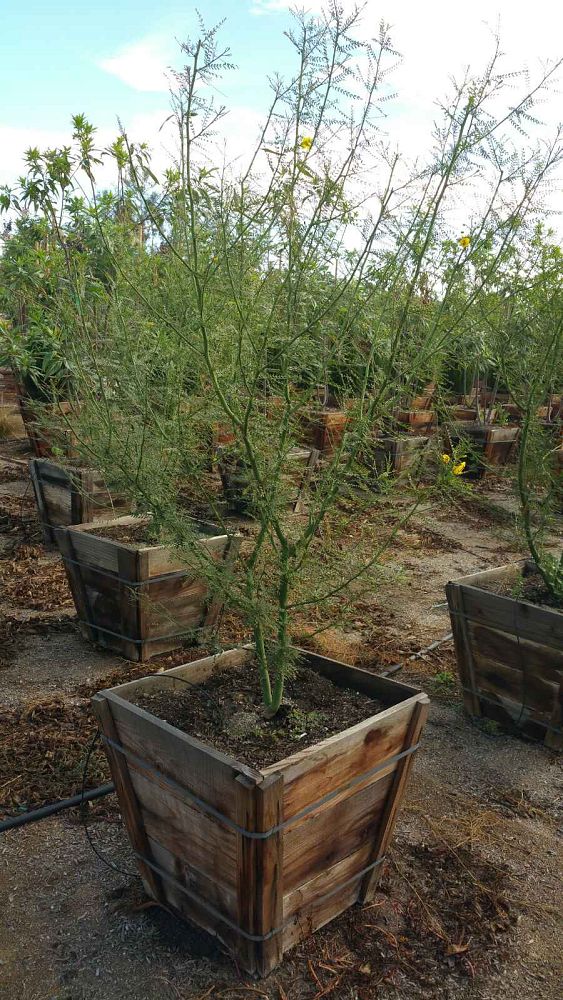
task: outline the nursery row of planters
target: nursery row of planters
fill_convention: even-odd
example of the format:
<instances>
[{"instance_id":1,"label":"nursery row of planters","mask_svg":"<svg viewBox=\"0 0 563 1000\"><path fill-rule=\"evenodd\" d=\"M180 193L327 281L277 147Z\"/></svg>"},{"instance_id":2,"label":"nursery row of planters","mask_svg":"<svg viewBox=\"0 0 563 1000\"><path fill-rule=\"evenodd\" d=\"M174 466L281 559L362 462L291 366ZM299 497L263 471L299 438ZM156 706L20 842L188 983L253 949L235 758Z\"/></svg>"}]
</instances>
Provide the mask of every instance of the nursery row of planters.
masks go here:
<instances>
[{"instance_id":1,"label":"nursery row of planters","mask_svg":"<svg viewBox=\"0 0 563 1000\"><path fill-rule=\"evenodd\" d=\"M99 693L93 701L129 838L146 891L159 903L216 936L246 972L266 976L290 948L355 903L372 900L428 711L428 697L416 689L305 651L297 651L303 668L374 700L366 719L274 762L255 767L160 716L160 705L142 701L158 694L172 700L242 666L255 670L251 646L234 649ZM59 545L84 637L131 660L147 661L188 641L202 641L216 626L223 604L195 565L191 569L167 546L151 542L149 517L133 516L129 500L111 493L100 474L71 460L63 464L43 456L49 445L34 429L30 437L39 456L30 462L30 472L46 542ZM446 587L465 709L473 719L486 719L510 727L555 749L562 746L563 621L560 613L505 592L534 571L528 562L449 583ZM406 472L422 459L437 425L427 397L419 398L420 408L395 413L397 433L375 435L371 458L376 471ZM341 447L348 414L324 410L302 422L308 448L295 448L288 458L284 492L289 509L295 509L302 488L317 464ZM511 460L520 428L460 419L449 428L452 450L470 442L468 477ZM213 450L228 507L239 514L250 512L246 499L251 480L243 462L233 457L228 436L218 434ZM213 524L194 520L202 558L212 560L219 572L229 572L239 552L241 535L224 533Z\"/></svg>"},{"instance_id":2,"label":"nursery row of planters","mask_svg":"<svg viewBox=\"0 0 563 1000\"><path fill-rule=\"evenodd\" d=\"M287 950L353 904L372 899L428 710L428 697L413 688L301 650L301 663L340 686L369 695L378 709L364 721L273 764L253 768L179 729L136 703L144 693L165 692L170 698L217 675L252 662L254 650L246 646L99 693L93 701L127 830L147 892L158 902L216 936L247 972L264 976L279 964ZM555 749L562 745L563 620L560 613L487 589L491 583L510 588L534 571L530 563L473 576L446 586L465 706L470 716L507 724ZM132 659L144 659L177 646L186 633L212 627L220 613L205 584L164 546L120 538L120 533L139 532L150 520L129 515L86 524L60 526L55 530L85 636ZM59 509L59 521L71 508L74 489L82 510L107 511L102 483L95 481L99 507L86 507L93 480L62 479L52 462L32 461L36 494ZM235 559L240 540L201 523L201 542L221 564ZM426 446L423 438L412 437L409 449L417 453Z\"/></svg>"}]
</instances>

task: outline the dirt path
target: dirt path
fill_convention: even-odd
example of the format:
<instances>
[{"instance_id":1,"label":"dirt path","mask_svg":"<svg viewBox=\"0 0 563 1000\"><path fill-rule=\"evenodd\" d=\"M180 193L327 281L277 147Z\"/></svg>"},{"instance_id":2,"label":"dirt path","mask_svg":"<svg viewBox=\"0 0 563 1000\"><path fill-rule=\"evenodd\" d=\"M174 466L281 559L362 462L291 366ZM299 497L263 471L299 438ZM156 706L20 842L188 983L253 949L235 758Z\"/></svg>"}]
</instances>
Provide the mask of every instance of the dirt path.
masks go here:
<instances>
[{"instance_id":1,"label":"dirt path","mask_svg":"<svg viewBox=\"0 0 563 1000\"><path fill-rule=\"evenodd\" d=\"M365 1000L438 997L447 1000L554 1000L559 997L563 968L559 960L561 851L559 837L562 777L560 758L541 747L471 724L460 711L451 644L446 643L397 675L425 686L432 698L430 718L376 904L348 912L288 956L280 970L264 982L248 983L209 939L145 902L138 882L108 868L92 851L76 815L69 813L0 836L0 995L7 1000L295 1000ZM5 590L0 599L0 715L33 710L36 721L50 709L55 735L88 714L87 692L114 672L132 669L118 657L90 648L79 636L61 579L57 558L41 549L33 509L27 505L25 480L0 481L0 574ZM443 589L446 580L523 555L514 529L513 504L502 482L485 491L492 506L443 507L416 517L397 538L390 557L396 570L383 579L377 597L362 599L353 629L322 632L314 641L323 652L368 663L394 663L449 632ZM134 867L112 796L91 810L90 829L97 849L125 871ZM6 782L19 778L9 766L19 757L5 754L6 774L0 773L0 798ZM54 744L55 759L63 744Z\"/></svg>"}]
</instances>

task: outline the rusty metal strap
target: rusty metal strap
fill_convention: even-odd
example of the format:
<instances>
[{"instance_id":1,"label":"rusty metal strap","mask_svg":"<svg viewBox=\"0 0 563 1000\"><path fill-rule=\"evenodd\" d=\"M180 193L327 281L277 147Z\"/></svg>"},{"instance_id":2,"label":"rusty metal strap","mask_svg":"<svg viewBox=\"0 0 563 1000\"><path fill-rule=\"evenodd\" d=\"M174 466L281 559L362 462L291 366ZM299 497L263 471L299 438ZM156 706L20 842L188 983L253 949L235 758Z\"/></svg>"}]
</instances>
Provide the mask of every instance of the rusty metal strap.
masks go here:
<instances>
[{"instance_id":1,"label":"rusty metal strap","mask_svg":"<svg viewBox=\"0 0 563 1000\"><path fill-rule=\"evenodd\" d=\"M196 893L191 890L169 873L139 853L133 852L136 858L160 876L171 883L215 918L219 920L244 939L254 943L263 943L280 934L294 923L297 917L291 918L263 935L252 934L240 927ZM339 883L326 893L315 898L315 904L320 903L333 896L383 863L387 855L382 856L347 879Z\"/></svg>"},{"instance_id":2,"label":"rusty metal strap","mask_svg":"<svg viewBox=\"0 0 563 1000\"><path fill-rule=\"evenodd\" d=\"M245 838L253 840L266 840L297 822L321 806L393 764L413 754L419 748L419 742L384 760L374 767L328 793L288 819L266 831L251 831L241 826L207 802L168 776L163 774L132 752L102 733L102 740L114 750L122 754L153 777L169 786L202 810Z\"/></svg>"}]
</instances>

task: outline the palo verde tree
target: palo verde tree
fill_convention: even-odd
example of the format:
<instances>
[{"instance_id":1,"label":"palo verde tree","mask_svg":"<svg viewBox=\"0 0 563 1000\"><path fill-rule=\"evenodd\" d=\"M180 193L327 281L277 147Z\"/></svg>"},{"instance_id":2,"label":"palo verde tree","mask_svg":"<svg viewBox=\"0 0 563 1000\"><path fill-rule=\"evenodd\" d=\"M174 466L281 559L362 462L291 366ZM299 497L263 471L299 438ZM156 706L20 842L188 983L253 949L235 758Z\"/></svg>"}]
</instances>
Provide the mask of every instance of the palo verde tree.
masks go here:
<instances>
[{"instance_id":1,"label":"palo verde tree","mask_svg":"<svg viewBox=\"0 0 563 1000\"><path fill-rule=\"evenodd\" d=\"M292 622L365 583L390 538L378 538L344 557L328 547L322 528L338 513L352 472L377 429L406 390L424 378L479 294L493 280L499 260L561 154L557 140L532 161L514 146L509 126L521 128L550 75L508 108L497 52L482 77L466 75L443 108L424 167L411 168L387 147L382 129L389 73L397 57L384 27L376 39L365 41L361 10L345 15L334 2L320 18L297 14L287 38L296 66L290 78L271 78L271 102L259 135L242 168L213 160L212 139L228 111L216 102L217 80L232 68L229 50L219 48L217 28L181 45L186 65L176 74L172 116L177 132L178 157L159 184L123 134L117 152L153 234L136 253L124 253L100 213L93 132L83 121L76 129L76 162L90 212L115 266L112 286L77 293L73 363L80 374L81 415L77 433L83 453L153 516L153 527L238 608L252 629L264 704L270 714L278 711L294 656L291 645ZM224 524L207 471L213 433L220 437L244 476L247 503L254 519L241 568L220 574L200 550L182 487L187 481ZM346 433L303 494L303 517L287 516L287 469L305 423L316 419L332 392L346 415ZM471 238L461 243L449 220L461 190L479 178L475 210L466 223ZM458 280L485 239L491 246L488 264L453 311L448 307ZM94 322L102 298L106 320L102 334Z\"/></svg>"},{"instance_id":2,"label":"palo verde tree","mask_svg":"<svg viewBox=\"0 0 563 1000\"><path fill-rule=\"evenodd\" d=\"M489 333L490 349L496 366L522 413L522 421L516 482L524 533L531 555L552 598L560 605L563 601L563 546L558 556L545 545L546 536L560 516L563 498L563 485L558 458L561 450L560 421L550 421L552 397L557 393L559 404L563 377L563 254L550 233L541 225L524 227L516 244L512 246L497 277L496 286L479 304L479 310Z\"/></svg>"}]
</instances>

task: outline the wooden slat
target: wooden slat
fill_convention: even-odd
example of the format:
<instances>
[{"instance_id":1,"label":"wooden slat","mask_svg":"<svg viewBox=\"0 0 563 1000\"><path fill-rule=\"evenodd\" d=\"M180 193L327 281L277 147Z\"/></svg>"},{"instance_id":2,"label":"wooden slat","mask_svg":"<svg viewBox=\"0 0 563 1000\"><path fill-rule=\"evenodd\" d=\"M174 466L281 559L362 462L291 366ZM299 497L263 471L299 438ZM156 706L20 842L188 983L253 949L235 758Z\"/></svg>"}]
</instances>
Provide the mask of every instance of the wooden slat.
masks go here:
<instances>
[{"instance_id":1,"label":"wooden slat","mask_svg":"<svg viewBox=\"0 0 563 1000\"><path fill-rule=\"evenodd\" d=\"M94 491L94 486L95 478L92 470L84 469L76 471L71 480L70 487L71 523L85 523L91 521L93 517L92 508L92 495Z\"/></svg>"},{"instance_id":2,"label":"wooden slat","mask_svg":"<svg viewBox=\"0 0 563 1000\"><path fill-rule=\"evenodd\" d=\"M358 893L358 881L355 880L342 888L336 896L319 895L315 898L314 891L315 885L326 887L325 892L329 891L330 885L344 880L343 874L350 863L355 865L357 856L351 856L328 870L324 879L321 875L308 886L300 887L310 897L302 910L296 911L292 921L283 933L283 951L285 952L312 933L316 931L350 907L356 901Z\"/></svg>"},{"instance_id":3,"label":"wooden slat","mask_svg":"<svg viewBox=\"0 0 563 1000\"><path fill-rule=\"evenodd\" d=\"M467 625L464 614L462 589L455 583L450 582L445 587L450 612L453 635L459 674L462 686L462 697L465 709L471 717L477 718L481 716L481 706L477 692L473 652L468 642Z\"/></svg>"},{"instance_id":4,"label":"wooden slat","mask_svg":"<svg viewBox=\"0 0 563 1000\"><path fill-rule=\"evenodd\" d=\"M563 749L563 682L561 682L554 703L553 710L544 739L545 745L552 749Z\"/></svg>"},{"instance_id":5,"label":"wooden slat","mask_svg":"<svg viewBox=\"0 0 563 1000\"><path fill-rule=\"evenodd\" d=\"M281 830L257 844L257 866L255 883L256 897L256 917L255 930L257 935L266 935L282 926L284 918L283 905L284 887L284 836ZM261 832L266 832L279 826L283 819L283 777L273 774L257 785L255 790L256 812L256 829ZM283 955L283 938L281 933L277 933L256 947L256 959L257 969L260 975L265 976L281 962Z\"/></svg>"},{"instance_id":6,"label":"wooden slat","mask_svg":"<svg viewBox=\"0 0 563 1000\"><path fill-rule=\"evenodd\" d=\"M29 463L29 472L41 523L43 537L46 544L51 545L55 543L55 536L49 521L42 484L36 465L37 460L32 459Z\"/></svg>"},{"instance_id":7,"label":"wooden slat","mask_svg":"<svg viewBox=\"0 0 563 1000\"><path fill-rule=\"evenodd\" d=\"M403 796L404 791L414 760L414 755L410 754L399 761L391 784L368 862L370 864L381 860L386 854ZM414 706L405 739L403 749L406 750L419 742L428 714L429 698L417 702ZM370 901L374 896L381 873L381 865L374 868L366 875L359 892L359 901L364 902Z\"/></svg>"},{"instance_id":8,"label":"wooden slat","mask_svg":"<svg viewBox=\"0 0 563 1000\"><path fill-rule=\"evenodd\" d=\"M192 864L189 847L178 854L171 851L158 840L154 840L147 825L148 843L155 863L175 880L225 915L236 924L236 908L237 904L236 893L223 883L218 882L215 877L207 875ZM163 890L167 897L171 894L170 900L173 906L179 898L173 889L171 893L171 882L163 876L162 881ZM191 906L190 896L183 894L182 908ZM210 914L209 921L216 920ZM186 912L185 916L189 918L190 914Z\"/></svg>"},{"instance_id":9,"label":"wooden slat","mask_svg":"<svg viewBox=\"0 0 563 1000\"><path fill-rule=\"evenodd\" d=\"M228 541L223 551L223 569L226 575L230 573L239 553L242 540L242 536L238 534L228 537ZM208 602L202 624L206 628L211 628L216 624L225 601L221 595L217 595ZM206 638L202 635L202 642Z\"/></svg>"},{"instance_id":10,"label":"wooden slat","mask_svg":"<svg viewBox=\"0 0 563 1000\"><path fill-rule=\"evenodd\" d=\"M137 589L129 584L138 582L138 568L137 551L120 546L117 551L119 581L115 583L118 589L118 603L120 611L119 627L114 630L122 634L121 649L124 655L133 661L142 658L142 650L140 646L140 640L146 637L140 635L138 613L138 598Z\"/></svg>"},{"instance_id":11,"label":"wooden slat","mask_svg":"<svg viewBox=\"0 0 563 1000\"><path fill-rule=\"evenodd\" d=\"M367 670L347 664L295 647L305 664L317 672L327 677L337 685L359 691L390 706L401 702L405 699L420 693L420 689L403 683L376 675Z\"/></svg>"},{"instance_id":12,"label":"wooden slat","mask_svg":"<svg viewBox=\"0 0 563 1000\"><path fill-rule=\"evenodd\" d=\"M80 573L76 572L77 567L73 564L77 557L73 545L74 534L67 528L56 528L55 533L56 541L62 556L66 574L73 598L78 617L81 622L81 628L92 642L97 642L100 634L96 630L93 622L92 609L89 592Z\"/></svg>"},{"instance_id":13,"label":"wooden slat","mask_svg":"<svg viewBox=\"0 0 563 1000\"><path fill-rule=\"evenodd\" d=\"M515 582L521 575L523 570L527 567L532 567L533 563L529 560L524 559L502 566L476 572L457 579L450 582L457 586L479 586L480 582L484 583L498 581Z\"/></svg>"},{"instance_id":14,"label":"wooden slat","mask_svg":"<svg viewBox=\"0 0 563 1000\"><path fill-rule=\"evenodd\" d=\"M388 774L373 781L358 792L343 799L330 807L316 812L303 818L284 832L284 893L290 891L361 848L362 844L374 839L393 776ZM315 793L311 787L310 792L314 802Z\"/></svg>"},{"instance_id":15,"label":"wooden slat","mask_svg":"<svg viewBox=\"0 0 563 1000\"><path fill-rule=\"evenodd\" d=\"M369 863L372 847L371 842L366 842L361 848L307 881L283 895L283 920L285 924L295 915L299 923L307 924L307 916L309 908L318 904L320 899L334 891L341 885L363 870ZM353 890L357 898L363 876L359 874ZM325 905L326 911L337 902L333 896L333 904L328 901ZM334 892L335 897L348 890L344 885L339 893Z\"/></svg>"},{"instance_id":16,"label":"wooden slat","mask_svg":"<svg viewBox=\"0 0 563 1000\"><path fill-rule=\"evenodd\" d=\"M154 546L149 549L149 577L158 576L169 573L183 570L195 574L198 570L198 557L194 554L190 559L179 557L169 546ZM199 544L207 554L209 558L218 561L222 558L229 541L229 535L219 535L214 538L200 537Z\"/></svg>"},{"instance_id":17,"label":"wooden slat","mask_svg":"<svg viewBox=\"0 0 563 1000\"><path fill-rule=\"evenodd\" d=\"M166 846L174 855L187 860L192 867L230 889L233 899L236 894L237 881L237 834L195 805L186 797L129 759L127 764L131 781L141 812L143 824L148 835Z\"/></svg>"},{"instance_id":18,"label":"wooden slat","mask_svg":"<svg viewBox=\"0 0 563 1000\"><path fill-rule=\"evenodd\" d=\"M133 849L142 857L152 860L150 849L136 797L130 778L127 763L121 754L115 752L106 744L106 751L122 814ZM115 742L120 741L108 700L99 693L92 700L92 706L103 733ZM137 862L147 887L157 901L163 902L165 898L161 881L149 866L138 860Z\"/></svg>"},{"instance_id":19,"label":"wooden slat","mask_svg":"<svg viewBox=\"0 0 563 1000\"><path fill-rule=\"evenodd\" d=\"M137 590L137 616L139 632L139 636L144 639L150 635L149 614L150 614L148 590L147 582L149 574L149 556L146 550L137 551L137 568L138 582L142 584ZM158 649L152 649L150 644L146 643L139 648L138 654L141 661L147 659L152 655L157 655Z\"/></svg>"},{"instance_id":20,"label":"wooden slat","mask_svg":"<svg viewBox=\"0 0 563 1000\"><path fill-rule=\"evenodd\" d=\"M501 596L475 587L457 583L462 593L464 611L467 618L478 623L510 633L518 634L522 638L563 649L563 614L534 605L529 602Z\"/></svg>"},{"instance_id":21,"label":"wooden slat","mask_svg":"<svg viewBox=\"0 0 563 1000\"><path fill-rule=\"evenodd\" d=\"M124 699L135 698L140 691L155 692L155 691L178 690L185 691L185 686L182 682L182 677L194 684L202 683L210 677L219 669L223 670L234 669L249 661L252 657L252 651L247 648L242 647L209 656L191 663L182 664L165 672L165 674L155 674L148 678L141 678L115 687L111 691ZM174 681L175 676L178 680Z\"/></svg>"},{"instance_id":22,"label":"wooden slat","mask_svg":"<svg viewBox=\"0 0 563 1000\"><path fill-rule=\"evenodd\" d=\"M239 835L237 863L238 874L237 913L237 925L249 935L255 935L257 923L257 856L260 848L256 840ZM240 827L250 831L256 831L256 800L255 795L256 781L246 775L239 775L234 783L236 791L236 821ZM237 957L247 972L253 973L257 971L257 943L241 936L237 948Z\"/></svg>"},{"instance_id":23,"label":"wooden slat","mask_svg":"<svg viewBox=\"0 0 563 1000\"><path fill-rule=\"evenodd\" d=\"M516 683L525 683L531 698L537 697L541 701L543 694L544 685L559 684L563 671L563 650L522 639L515 635L475 623L469 621L467 632L469 641L474 651L474 657L480 680L483 670L490 664L492 672L497 667L522 676ZM504 686L504 682L499 675L499 684Z\"/></svg>"},{"instance_id":24,"label":"wooden slat","mask_svg":"<svg viewBox=\"0 0 563 1000\"><path fill-rule=\"evenodd\" d=\"M67 530L69 536L72 540L76 560L89 565L100 570L107 571L117 574L119 569L118 554L121 548L127 548L109 539L98 537L85 531L83 526L71 526ZM98 526L94 525L87 525L91 531L95 531ZM126 551L131 551L129 546Z\"/></svg>"}]
</instances>

